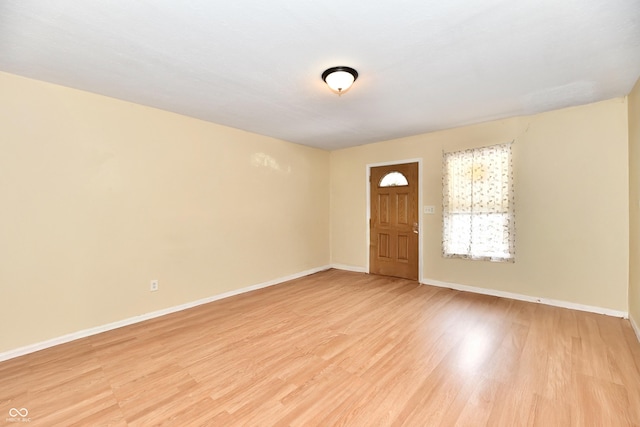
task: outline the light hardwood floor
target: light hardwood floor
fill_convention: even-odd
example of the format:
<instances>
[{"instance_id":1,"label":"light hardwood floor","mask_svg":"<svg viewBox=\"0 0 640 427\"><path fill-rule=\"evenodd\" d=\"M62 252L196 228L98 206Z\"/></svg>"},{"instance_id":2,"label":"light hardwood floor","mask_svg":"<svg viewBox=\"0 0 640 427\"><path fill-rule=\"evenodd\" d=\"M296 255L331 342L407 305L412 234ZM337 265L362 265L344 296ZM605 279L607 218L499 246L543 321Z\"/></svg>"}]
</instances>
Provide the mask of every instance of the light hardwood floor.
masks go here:
<instances>
[{"instance_id":1,"label":"light hardwood floor","mask_svg":"<svg viewBox=\"0 0 640 427\"><path fill-rule=\"evenodd\" d=\"M63 426L125 425L228 426L430 426L449 425L472 426L617 426L640 425L640 346L627 320L564 309L420 285L407 280L331 270L279 285L248 293L59 346L0 363L0 425ZM29 425L8 422L10 408L28 408Z\"/></svg>"}]
</instances>

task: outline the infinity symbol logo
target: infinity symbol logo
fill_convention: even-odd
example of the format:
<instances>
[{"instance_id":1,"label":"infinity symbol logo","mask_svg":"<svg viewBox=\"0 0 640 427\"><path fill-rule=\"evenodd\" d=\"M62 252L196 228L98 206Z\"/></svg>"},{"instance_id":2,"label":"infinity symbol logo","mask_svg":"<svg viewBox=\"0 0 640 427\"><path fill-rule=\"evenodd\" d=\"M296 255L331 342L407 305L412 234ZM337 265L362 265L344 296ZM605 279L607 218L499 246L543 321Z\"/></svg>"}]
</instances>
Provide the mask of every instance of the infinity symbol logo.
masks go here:
<instances>
[{"instance_id":1,"label":"infinity symbol logo","mask_svg":"<svg viewBox=\"0 0 640 427\"><path fill-rule=\"evenodd\" d=\"M28 414L28 410L25 408L18 409L16 408L11 408L9 411L9 416L14 417L26 417Z\"/></svg>"}]
</instances>

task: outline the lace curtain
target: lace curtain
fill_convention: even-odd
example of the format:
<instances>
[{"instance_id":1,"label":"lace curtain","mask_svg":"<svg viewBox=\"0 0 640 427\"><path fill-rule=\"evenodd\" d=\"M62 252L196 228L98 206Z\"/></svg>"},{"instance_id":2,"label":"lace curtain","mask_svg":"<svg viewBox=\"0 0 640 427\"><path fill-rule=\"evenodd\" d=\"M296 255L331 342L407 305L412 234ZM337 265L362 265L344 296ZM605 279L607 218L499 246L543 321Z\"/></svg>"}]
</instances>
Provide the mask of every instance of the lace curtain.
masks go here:
<instances>
[{"instance_id":1,"label":"lace curtain","mask_svg":"<svg viewBox=\"0 0 640 427\"><path fill-rule=\"evenodd\" d=\"M514 220L514 194L511 152L511 143L444 154L443 165L443 256L484 260L513 262L515 257Z\"/></svg>"}]
</instances>

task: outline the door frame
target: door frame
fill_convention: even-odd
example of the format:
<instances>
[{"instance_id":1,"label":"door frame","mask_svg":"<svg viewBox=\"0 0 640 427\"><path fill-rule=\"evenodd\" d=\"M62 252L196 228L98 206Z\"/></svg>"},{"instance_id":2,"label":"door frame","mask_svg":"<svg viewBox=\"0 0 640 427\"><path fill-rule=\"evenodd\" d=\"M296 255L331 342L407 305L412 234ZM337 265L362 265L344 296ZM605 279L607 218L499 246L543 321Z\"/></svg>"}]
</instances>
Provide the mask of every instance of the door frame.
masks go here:
<instances>
[{"instance_id":1,"label":"door frame","mask_svg":"<svg viewBox=\"0 0 640 427\"><path fill-rule=\"evenodd\" d=\"M397 164L418 163L418 222L419 226L418 245L418 282L423 284L423 259L422 255L423 241L423 216L422 212L423 200L422 189L423 169L422 165L423 161L422 157L407 159L366 164L366 223L367 227L366 238L366 273L370 274L370 246L371 238L370 234L371 230L370 222L371 218L371 190L370 183L371 169L375 167L397 165Z\"/></svg>"}]
</instances>

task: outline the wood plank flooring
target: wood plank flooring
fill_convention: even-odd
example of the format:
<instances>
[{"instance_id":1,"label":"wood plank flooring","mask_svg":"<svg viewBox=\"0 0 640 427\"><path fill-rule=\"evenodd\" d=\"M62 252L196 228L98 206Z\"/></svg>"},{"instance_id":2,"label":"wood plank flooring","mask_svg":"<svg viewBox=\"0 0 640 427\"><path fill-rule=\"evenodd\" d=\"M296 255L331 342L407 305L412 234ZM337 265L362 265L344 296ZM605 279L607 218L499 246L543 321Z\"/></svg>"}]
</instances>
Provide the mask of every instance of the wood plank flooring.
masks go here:
<instances>
[{"instance_id":1,"label":"wood plank flooring","mask_svg":"<svg viewBox=\"0 0 640 427\"><path fill-rule=\"evenodd\" d=\"M11 422L10 408L27 408L31 426L150 426L154 425L207 426L615 426L640 425L640 346L627 320L564 309L420 285L407 280L331 270L279 285L234 297L59 346L0 363L0 425L27 425Z\"/></svg>"}]
</instances>

